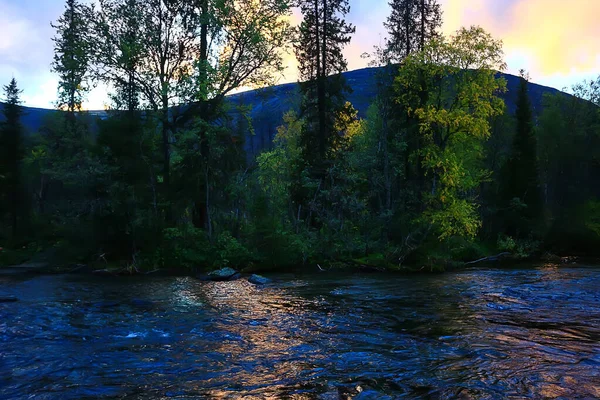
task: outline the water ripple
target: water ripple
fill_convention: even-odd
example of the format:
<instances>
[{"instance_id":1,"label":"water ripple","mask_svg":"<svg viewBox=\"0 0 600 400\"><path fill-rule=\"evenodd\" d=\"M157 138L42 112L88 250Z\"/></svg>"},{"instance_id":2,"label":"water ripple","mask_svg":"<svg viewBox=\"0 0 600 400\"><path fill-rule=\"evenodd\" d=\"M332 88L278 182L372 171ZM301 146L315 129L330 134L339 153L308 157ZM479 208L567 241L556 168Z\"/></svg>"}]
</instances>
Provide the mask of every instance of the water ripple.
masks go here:
<instances>
[{"instance_id":1,"label":"water ripple","mask_svg":"<svg viewBox=\"0 0 600 400\"><path fill-rule=\"evenodd\" d=\"M137 399L200 398L231 399L366 399L429 398L433 399L560 398L600 398L600 268L567 268L546 267L503 270L473 270L452 274L431 276L341 275L274 276L275 284L261 288L243 281L213 283L181 278L94 281L84 277L3 278L0 282L0 294L18 296L20 302L0 305L0 399L66 399L99 398Z\"/></svg>"}]
</instances>

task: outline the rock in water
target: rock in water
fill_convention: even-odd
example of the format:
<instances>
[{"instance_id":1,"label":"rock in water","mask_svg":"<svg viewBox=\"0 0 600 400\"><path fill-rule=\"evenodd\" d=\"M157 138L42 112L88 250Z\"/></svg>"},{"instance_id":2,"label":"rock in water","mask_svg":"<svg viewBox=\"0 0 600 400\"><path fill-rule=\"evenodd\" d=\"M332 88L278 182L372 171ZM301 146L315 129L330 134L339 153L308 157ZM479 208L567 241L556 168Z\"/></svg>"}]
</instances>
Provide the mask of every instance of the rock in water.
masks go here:
<instances>
[{"instance_id":1,"label":"rock in water","mask_svg":"<svg viewBox=\"0 0 600 400\"><path fill-rule=\"evenodd\" d=\"M254 284L257 285L263 285L271 282L271 280L263 276L255 274L252 274L248 279L249 282Z\"/></svg>"},{"instance_id":2,"label":"rock in water","mask_svg":"<svg viewBox=\"0 0 600 400\"><path fill-rule=\"evenodd\" d=\"M213 271L205 275L197 275L198 279L209 281L225 281L239 279L239 273L231 267L225 267L218 270Z\"/></svg>"},{"instance_id":3,"label":"rock in water","mask_svg":"<svg viewBox=\"0 0 600 400\"><path fill-rule=\"evenodd\" d=\"M6 296L4 297L0 297L0 303L17 302L18 300L19 299L13 296Z\"/></svg>"},{"instance_id":4,"label":"rock in water","mask_svg":"<svg viewBox=\"0 0 600 400\"><path fill-rule=\"evenodd\" d=\"M241 279L242 275L238 272L237 271L234 275L230 276L227 280L229 281L233 281Z\"/></svg>"}]
</instances>

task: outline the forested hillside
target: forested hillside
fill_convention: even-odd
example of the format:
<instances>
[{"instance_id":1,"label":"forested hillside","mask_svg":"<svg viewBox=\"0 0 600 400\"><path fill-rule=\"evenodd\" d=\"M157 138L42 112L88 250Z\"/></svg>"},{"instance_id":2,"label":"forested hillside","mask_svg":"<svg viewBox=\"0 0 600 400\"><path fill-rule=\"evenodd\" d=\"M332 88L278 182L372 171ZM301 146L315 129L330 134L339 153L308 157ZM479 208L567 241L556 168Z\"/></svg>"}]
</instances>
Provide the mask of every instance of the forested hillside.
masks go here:
<instances>
[{"instance_id":1,"label":"forested hillside","mask_svg":"<svg viewBox=\"0 0 600 400\"><path fill-rule=\"evenodd\" d=\"M291 110L299 111L301 100L301 95L298 83L289 83L251 90L228 96L225 100L229 105L228 113L231 118L239 117L242 111L247 112L253 129L245 129L245 148L252 159L264 149L271 149L278 127L282 125L284 114ZM357 109L359 118L365 118L369 106L377 96L376 82L377 74L381 73L382 67L372 67L364 69L346 72L342 74L351 89L347 96L348 101ZM24 135L28 137L38 132L48 114L57 110L52 110L37 108L23 107L23 113L20 119L24 129ZM528 82L528 90L535 117L539 116L543 109L544 95L560 93L557 89L543 86ZM499 95L505 100L508 113L514 114L516 99L514 95L517 91L519 83L519 78L513 75L502 73L498 75L507 81L507 91ZM93 125L89 128L96 132L98 119L104 120L111 111L107 110L84 111L92 116L88 120ZM4 106L0 101L0 110Z\"/></svg>"},{"instance_id":2,"label":"forested hillside","mask_svg":"<svg viewBox=\"0 0 600 400\"><path fill-rule=\"evenodd\" d=\"M501 41L477 26L462 28L447 38L439 32L443 18L437 0L391 0L391 13L385 24L389 38L369 56L372 68L349 72L343 53L356 31L345 18L349 11L348 0L186 1L144 0L100 0L97 8L76 0L67 0L64 13L55 23L53 72L59 77L56 112L21 107L19 84L14 79L6 85L0 130L0 264L9 265L43 254L57 264L97 263L127 272L162 269L192 271L218 266L276 268L355 265L408 270L438 270L499 253L509 253L514 260L546 254L597 255L600 244L600 79L575 85L571 95L530 83L525 71L518 77L507 75ZM83 112L82 105L92 86L103 83L111 89L108 112ZM293 51L299 66L299 83L273 86L283 69L283 55ZM299 8L304 20L295 28L288 23L292 5ZM247 86L258 90L234 94Z\"/></svg>"}]
</instances>

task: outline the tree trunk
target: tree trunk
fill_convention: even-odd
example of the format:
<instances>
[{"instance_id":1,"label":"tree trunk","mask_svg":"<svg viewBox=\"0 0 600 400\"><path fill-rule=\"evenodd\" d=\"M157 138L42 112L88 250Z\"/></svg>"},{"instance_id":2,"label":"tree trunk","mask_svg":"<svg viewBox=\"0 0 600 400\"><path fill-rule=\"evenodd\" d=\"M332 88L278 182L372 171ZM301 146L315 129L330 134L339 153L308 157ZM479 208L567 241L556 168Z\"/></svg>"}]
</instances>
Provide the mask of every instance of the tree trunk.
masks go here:
<instances>
[{"instance_id":1,"label":"tree trunk","mask_svg":"<svg viewBox=\"0 0 600 400\"><path fill-rule=\"evenodd\" d=\"M202 126L200 134L200 155L204 163L205 171L204 193L202 193L202 188L194 204L194 215L193 222L195 227L205 229L210 239L212 232L212 225L210 217L209 200L209 176L208 172L209 168L209 151L210 151L206 129ZM200 61L201 65L200 72L200 83L203 91L198 114L201 119L206 120L210 113L205 90L207 90L208 79L206 65L208 58L208 25L207 21L208 9L208 0L202 0L201 7L202 17L200 44Z\"/></svg>"},{"instance_id":2,"label":"tree trunk","mask_svg":"<svg viewBox=\"0 0 600 400\"><path fill-rule=\"evenodd\" d=\"M427 16L425 0L421 0L421 14L420 45L420 50L421 52L424 48L425 44L426 30L426 16Z\"/></svg>"},{"instance_id":3,"label":"tree trunk","mask_svg":"<svg viewBox=\"0 0 600 400\"><path fill-rule=\"evenodd\" d=\"M166 219L167 223L172 222L172 213L170 201L170 153L169 130L169 116L168 99L165 93L163 94L162 101L162 136L163 158L163 192L167 203L166 210Z\"/></svg>"}]
</instances>

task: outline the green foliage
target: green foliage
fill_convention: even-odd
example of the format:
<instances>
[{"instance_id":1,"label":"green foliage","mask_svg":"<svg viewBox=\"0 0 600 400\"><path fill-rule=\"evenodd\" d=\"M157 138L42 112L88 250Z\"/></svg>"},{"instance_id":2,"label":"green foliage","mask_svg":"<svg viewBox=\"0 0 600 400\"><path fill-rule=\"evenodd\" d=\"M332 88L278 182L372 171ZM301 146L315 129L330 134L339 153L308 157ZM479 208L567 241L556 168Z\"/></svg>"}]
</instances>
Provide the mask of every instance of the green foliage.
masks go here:
<instances>
[{"instance_id":1,"label":"green foliage","mask_svg":"<svg viewBox=\"0 0 600 400\"><path fill-rule=\"evenodd\" d=\"M325 1L302 0L297 3L304 18L300 25L298 41L294 46L301 80L300 88L303 96L301 111L307 122L303 125L302 140L303 158L309 167L310 177L318 180L324 177L330 161L341 137L337 124L339 118L348 110L344 96L348 88L341 73L348 67L342 51L350 41L355 28L344 19L350 8L348 0L333 0Z\"/></svg>"},{"instance_id":2,"label":"green foliage","mask_svg":"<svg viewBox=\"0 0 600 400\"><path fill-rule=\"evenodd\" d=\"M242 244L237 239L232 236L230 232L224 231L216 238L216 242L215 244L217 256L214 262L215 267L229 266L235 268L240 268L250 264L256 257Z\"/></svg>"},{"instance_id":3,"label":"green foliage","mask_svg":"<svg viewBox=\"0 0 600 400\"><path fill-rule=\"evenodd\" d=\"M388 29L389 36L386 49L389 54L391 59L395 61L401 61L415 51L422 51L424 46L430 39L439 37L439 30L442 24L442 13L440 5L437 0L391 0L389 3L391 9L391 13L384 25Z\"/></svg>"},{"instance_id":4,"label":"green foliage","mask_svg":"<svg viewBox=\"0 0 600 400\"><path fill-rule=\"evenodd\" d=\"M434 39L421 51L407 58L401 67L395 82L399 95L399 101L406 106L409 114L418 121L422 146L417 154L428 178L430 187L424 198L426 205L424 218L436 227L440 241L455 235L474 237L480 225L475 195L477 187L488 176L482 165L483 144L490 136L490 118L503 114L505 103L496 95L505 88L505 82L495 77L496 69L504 66L501 44L480 28L461 29L450 39Z\"/></svg>"},{"instance_id":5,"label":"green foliage","mask_svg":"<svg viewBox=\"0 0 600 400\"><path fill-rule=\"evenodd\" d=\"M93 47L90 40L89 21L94 9L76 0L67 0L64 13L52 27L56 30L57 36L53 38L55 45L55 54L51 70L59 75L59 79L57 108L66 110L70 113L81 110L82 103L85 95L88 90L87 82L91 56Z\"/></svg>"},{"instance_id":6,"label":"green foliage","mask_svg":"<svg viewBox=\"0 0 600 400\"><path fill-rule=\"evenodd\" d=\"M0 237L13 248L0 254L0 263L24 261L47 244L56 260L128 265L130 271L156 267L189 271L227 266L242 269L354 265L420 271L440 271L503 249L525 258L542 247L587 252L600 248L600 190L596 180L600 169L600 83L595 81L574 87L574 97L549 96L536 127L524 80L518 95L516 119L507 114L499 95L506 87L496 72L504 68L501 44L479 27L463 28L449 38L439 36L440 14L436 0L394 0L388 26L392 35L385 49L378 48L376 62L384 66L377 75L377 95L363 120L345 97L348 88L341 74L347 67L343 51L355 29L343 19L350 9L348 0L304 0L296 2L304 18L296 36L288 23L292 3L288 0L212 0L186 1L99 0L99 10L68 0L66 10L56 24L54 71L59 75L58 107L69 112L49 115L40 132L23 147L19 142L18 90L14 81L7 89L9 103L0 132L0 203L9 211L0 216ZM300 113L287 112L271 149L250 160L245 150L244 138L254 134L252 105L225 101L225 96L241 88L272 84L283 69L283 51L294 41L302 81ZM102 121L79 111L87 89L99 80L114 89L112 109ZM10 204L26 204L26 197L36 202L29 215L19 214L34 236L29 247L26 240L6 239ZM522 224L516 233L510 227L510 219ZM17 186L28 192L16 201Z\"/></svg>"},{"instance_id":7,"label":"green foliage","mask_svg":"<svg viewBox=\"0 0 600 400\"><path fill-rule=\"evenodd\" d=\"M498 239L497 246L500 251L504 251L509 252L514 256L520 258L527 258L531 256L539 251L541 247L541 242L531 237L527 238L514 238L510 236L506 235L499 235Z\"/></svg>"},{"instance_id":8,"label":"green foliage","mask_svg":"<svg viewBox=\"0 0 600 400\"><path fill-rule=\"evenodd\" d=\"M156 267L170 269L178 269L195 270L204 268L212 263L211 247L206 234L203 230L197 229L191 226L183 226L178 228L168 228L164 229L160 247L156 249L150 260Z\"/></svg>"},{"instance_id":9,"label":"green foliage","mask_svg":"<svg viewBox=\"0 0 600 400\"><path fill-rule=\"evenodd\" d=\"M520 237L525 237L530 235L539 228L542 212L542 201L539 180L537 153L537 140L534 133L532 110L528 95L528 80L521 75L518 95L516 103L517 107L515 116L516 122L516 131L513 142L511 156L507 161L502 175L501 195L504 199L506 231Z\"/></svg>"},{"instance_id":10,"label":"green foliage","mask_svg":"<svg viewBox=\"0 0 600 400\"><path fill-rule=\"evenodd\" d=\"M600 237L600 200L595 199L588 202L585 206L584 210L584 214L587 216L586 227L592 231L596 233L596 235Z\"/></svg>"},{"instance_id":11,"label":"green foliage","mask_svg":"<svg viewBox=\"0 0 600 400\"><path fill-rule=\"evenodd\" d=\"M0 122L0 238L6 233L1 230L5 218L9 216L11 231L10 236L13 241L17 239L19 224L25 222L27 210L27 196L25 192L24 182L22 171L24 155L22 132L23 131L20 120L22 114L20 96L21 92L18 88L16 80L13 78L9 84L4 86L5 102L2 111L4 121Z\"/></svg>"}]
</instances>

